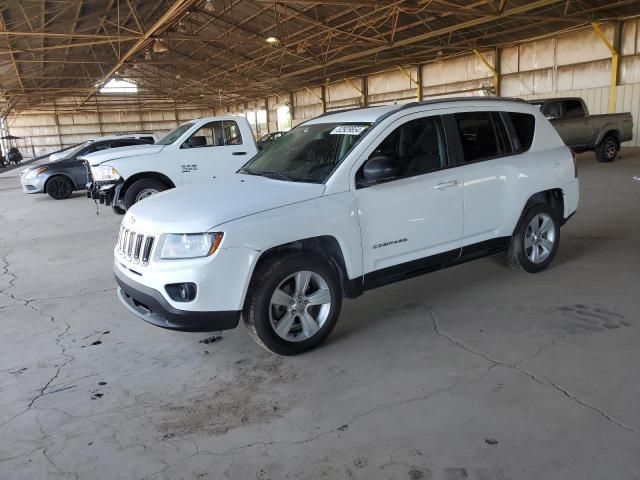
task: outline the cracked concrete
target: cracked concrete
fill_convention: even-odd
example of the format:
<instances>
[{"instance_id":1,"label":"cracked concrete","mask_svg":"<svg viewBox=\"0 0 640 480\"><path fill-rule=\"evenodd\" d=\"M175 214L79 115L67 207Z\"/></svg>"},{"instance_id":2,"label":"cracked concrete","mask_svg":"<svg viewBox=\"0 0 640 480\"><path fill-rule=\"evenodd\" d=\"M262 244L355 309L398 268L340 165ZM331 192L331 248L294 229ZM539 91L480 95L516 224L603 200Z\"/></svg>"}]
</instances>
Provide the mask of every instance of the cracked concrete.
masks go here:
<instances>
[{"instance_id":1,"label":"cracked concrete","mask_svg":"<svg viewBox=\"0 0 640 480\"><path fill-rule=\"evenodd\" d=\"M580 212L562 231L561 249L551 269L537 276L509 271L499 258L489 258L380 289L344 303L342 317L326 346L295 359L273 357L251 342L242 328L226 333L220 342L200 343L209 335L176 333L154 328L128 315L115 298L111 267L111 251L120 219L107 211L96 217L95 206L80 194L60 203L43 196L28 196L14 188L17 174L0 176L0 401L0 479L67 478L116 479L318 479L535 479L636 478L640 465L640 429L638 351L640 328L638 289L640 282L640 189L632 179L640 165L638 149L609 165L597 164L590 155L581 156L582 202Z\"/></svg>"}]
</instances>

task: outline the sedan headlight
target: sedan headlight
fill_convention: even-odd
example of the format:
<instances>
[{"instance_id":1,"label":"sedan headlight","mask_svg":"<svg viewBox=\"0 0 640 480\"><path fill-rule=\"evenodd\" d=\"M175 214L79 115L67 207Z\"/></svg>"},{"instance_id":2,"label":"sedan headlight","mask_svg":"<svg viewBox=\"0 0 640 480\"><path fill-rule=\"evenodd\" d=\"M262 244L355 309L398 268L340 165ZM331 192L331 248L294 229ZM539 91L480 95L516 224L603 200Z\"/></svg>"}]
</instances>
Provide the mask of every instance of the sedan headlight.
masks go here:
<instances>
[{"instance_id":1,"label":"sedan headlight","mask_svg":"<svg viewBox=\"0 0 640 480\"><path fill-rule=\"evenodd\" d=\"M30 179L34 178L41 173L42 173L47 170L48 167L39 167L28 171L25 175L25 179Z\"/></svg>"},{"instance_id":2,"label":"sedan headlight","mask_svg":"<svg viewBox=\"0 0 640 480\"><path fill-rule=\"evenodd\" d=\"M161 252L161 259L184 259L204 257L211 255L216 251L221 242L223 237L223 233L219 232L215 233L183 234L166 234Z\"/></svg>"},{"instance_id":3,"label":"sedan headlight","mask_svg":"<svg viewBox=\"0 0 640 480\"><path fill-rule=\"evenodd\" d=\"M114 167L107 165L100 165L95 167L91 167L91 173L93 180L97 182L108 181L118 181L121 177L120 175Z\"/></svg>"}]
</instances>

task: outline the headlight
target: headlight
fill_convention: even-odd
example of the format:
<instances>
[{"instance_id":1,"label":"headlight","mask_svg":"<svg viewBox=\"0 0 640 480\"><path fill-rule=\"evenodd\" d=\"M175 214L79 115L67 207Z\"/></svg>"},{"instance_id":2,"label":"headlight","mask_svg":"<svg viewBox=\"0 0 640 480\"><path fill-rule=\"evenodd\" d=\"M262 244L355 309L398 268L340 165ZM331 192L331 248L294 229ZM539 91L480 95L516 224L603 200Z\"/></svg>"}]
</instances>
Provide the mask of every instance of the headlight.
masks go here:
<instances>
[{"instance_id":1,"label":"headlight","mask_svg":"<svg viewBox=\"0 0 640 480\"><path fill-rule=\"evenodd\" d=\"M161 252L161 259L183 259L205 257L214 253L222 241L223 233L216 233L184 234L166 234Z\"/></svg>"},{"instance_id":2,"label":"headlight","mask_svg":"<svg viewBox=\"0 0 640 480\"><path fill-rule=\"evenodd\" d=\"M93 180L98 182L105 181L118 181L121 177L117 170L111 166L105 165L99 165L101 166L91 167L91 173Z\"/></svg>"},{"instance_id":3,"label":"headlight","mask_svg":"<svg viewBox=\"0 0 640 480\"><path fill-rule=\"evenodd\" d=\"M34 178L41 173L45 171L49 167L38 167L27 172L25 176L26 179L29 179Z\"/></svg>"}]
</instances>

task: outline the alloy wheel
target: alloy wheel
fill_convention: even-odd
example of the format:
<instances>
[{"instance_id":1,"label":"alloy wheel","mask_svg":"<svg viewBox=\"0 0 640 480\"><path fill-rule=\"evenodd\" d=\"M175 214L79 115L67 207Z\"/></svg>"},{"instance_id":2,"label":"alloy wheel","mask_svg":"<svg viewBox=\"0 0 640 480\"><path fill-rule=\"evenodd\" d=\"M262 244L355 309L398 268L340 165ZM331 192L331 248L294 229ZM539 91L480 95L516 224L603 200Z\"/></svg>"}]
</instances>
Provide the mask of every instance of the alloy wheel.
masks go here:
<instances>
[{"instance_id":1,"label":"alloy wheel","mask_svg":"<svg viewBox=\"0 0 640 480\"><path fill-rule=\"evenodd\" d=\"M614 140L610 140L605 144L604 149L605 157L609 160L611 160L615 158L617 151L617 147L616 142L612 141Z\"/></svg>"},{"instance_id":2,"label":"alloy wheel","mask_svg":"<svg viewBox=\"0 0 640 480\"><path fill-rule=\"evenodd\" d=\"M554 223L551 217L545 213L539 213L532 218L526 230L524 240L524 245L525 253L530 261L535 264L539 264L545 261L551 253L555 244L556 238L556 232Z\"/></svg>"},{"instance_id":3,"label":"alloy wheel","mask_svg":"<svg viewBox=\"0 0 640 480\"><path fill-rule=\"evenodd\" d=\"M269 317L272 328L279 337L287 341L296 342L306 340L316 335L328 319L332 303L332 297L328 284L322 276L314 272L308 271L299 271L285 278L274 291L271 298L269 308Z\"/></svg>"}]
</instances>

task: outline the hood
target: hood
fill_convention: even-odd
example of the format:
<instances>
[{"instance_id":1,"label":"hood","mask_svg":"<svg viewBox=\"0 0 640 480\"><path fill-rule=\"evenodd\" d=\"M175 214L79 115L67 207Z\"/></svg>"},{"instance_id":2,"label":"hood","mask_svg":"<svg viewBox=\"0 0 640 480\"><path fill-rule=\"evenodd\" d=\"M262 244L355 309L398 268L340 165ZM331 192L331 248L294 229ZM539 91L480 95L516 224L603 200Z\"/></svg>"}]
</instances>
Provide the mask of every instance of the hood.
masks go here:
<instances>
[{"instance_id":1,"label":"hood","mask_svg":"<svg viewBox=\"0 0 640 480\"><path fill-rule=\"evenodd\" d=\"M27 167L22 170L21 171L21 175L25 174L30 171L39 167L44 166L50 166L55 165L59 162L65 159L59 159L53 163L45 159L46 160L41 160L33 163L31 164Z\"/></svg>"},{"instance_id":2,"label":"hood","mask_svg":"<svg viewBox=\"0 0 640 480\"><path fill-rule=\"evenodd\" d=\"M165 147L164 145L146 144L139 145L122 147L108 149L90 154L85 156L81 156L82 159L86 159L93 167L105 162L126 157L148 155L159 153Z\"/></svg>"},{"instance_id":3,"label":"hood","mask_svg":"<svg viewBox=\"0 0 640 480\"><path fill-rule=\"evenodd\" d=\"M268 210L316 198L322 195L326 186L322 184L303 183L282 181L258 176L235 174L215 179L196 183L161 193L148 198L133 206L127 213L127 218L135 217L135 223L143 231L155 233L197 233L204 232L224 223Z\"/></svg>"},{"instance_id":4,"label":"hood","mask_svg":"<svg viewBox=\"0 0 640 480\"><path fill-rule=\"evenodd\" d=\"M69 151L65 151L57 153L56 153L49 155L49 161L53 162L67 157L69 155Z\"/></svg>"}]
</instances>

